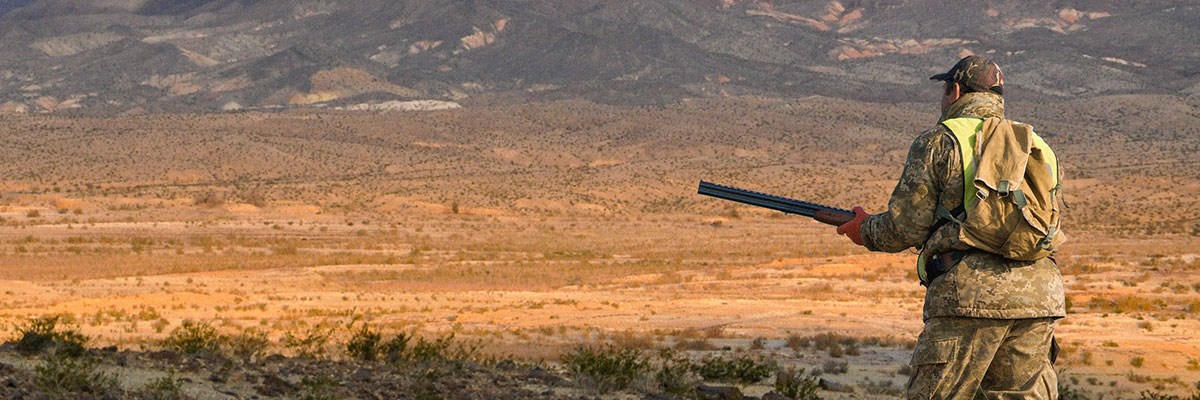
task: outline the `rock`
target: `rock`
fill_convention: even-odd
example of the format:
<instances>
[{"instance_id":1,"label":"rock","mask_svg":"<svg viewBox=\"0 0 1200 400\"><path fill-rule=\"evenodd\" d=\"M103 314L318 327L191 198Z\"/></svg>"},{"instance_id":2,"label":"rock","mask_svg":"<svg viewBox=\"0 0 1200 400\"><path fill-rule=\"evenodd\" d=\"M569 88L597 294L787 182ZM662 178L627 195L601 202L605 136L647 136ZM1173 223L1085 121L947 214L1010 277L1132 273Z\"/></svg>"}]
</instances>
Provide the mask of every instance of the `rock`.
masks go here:
<instances>
[{"instance_id":1,"label":"rock","mask_svg":"<svg viewBox=\"0 0 1200 400\"><path fill-rule=\"evenodd\" d=\"M357 111L428 111L458 109L463 107L459 104L454 102L434 100L416 100L412 101L388 101L380 103L365 103L336 108L340 110Z\"/></svg>"},{"instance_id":2,"label":"rock","mask_svg":"<svg viewBox=\"0 0 1200 400\"><path fill-rule=\"evenodd\" d=\"M442 45L443 41L439 40L421 40L411 45L408 49L408 54L417 54L425 52L436 48Z\"/></svg>"},{"instance_id":3,"label":"rock","mask_svg":"<svg viewBox=\"0 0 1200 400\"><path fill-rule=\"evenodd\" d=\"M791 400L791 399L783 395L773 391L765 394L760 400Z\"/></svg>"},{"instance_id":4,"label":"rock","mask_svg":"<svg viewBox=\"0 0 1200 400\"><path fill-rule=\"evenodd\" d=\"M825 390L835 392L842 392L847 393L854 392L854 387L844 384L827 380L825 379L820 379L818 383L819 387Z\"/></svg>"},{"instance_id":5,"label":"rock","mask_svg":"<svg viewBox=\"0 0 1200 400\"><path fill-rule=\"evenodd\" d=\"M554 385L562 383L563 379L561 376L540 367L534 367L533 369L526 373L522 380L529 382L537 382L549 385Z\"/></svg>"},{"instance_id":6,"label":"rock","mask_svg":"<svg viewBox=\"0 0 1200 400\"><path fill-rule=\"evenodd\" d=\"M10 101L0 104L0 113L9 114L24 114L28 112L28 107L23 104L18 103Z\"/></svg>"},{"instance_id":7,"label":"rock","mask_svg":"<svg viewBox=\"0 0 1200 400\"><path fill-rule=\"evenodd\" d=\"M517 363L510 359L504 359L495 364L495 368L502 370L512 370L517 368Z\"/></svg>"},{"instance_id":8,"label":"rock","mask_svg":"<svg viewBox=\"0 0 1200 400\"><path fill-rule=\"evenodd\" d=\"M358 381L366 382L370 382L375 373L369 368L358 368L354 373L352 377Z\"/></svg>"},{"instance_id":9,"label":"rock","mask_svg":"<svg viewBox=\"0 0 1200 400\"><path fill-rule=\"evenodd\" d=\"M839 14L843 13L846 9L844 5L837 1L831 1L826 8L828 13L833 14Z\"/></svg>"},{"instance_id":10,"label":"rock","mask_svg":"<svg viewBox=\"0 0 1200 400\"><path fill-rule=\"evenodd\" d=\"M862 53L857 49L850 47L845 47L843 53L847 59L855 59L863 57Z\"/></svg>"},{"instance_id":11,"label":"rock","mask_svg":"<svg viewBox=\"0 0 1200 400\"><path fill-rule=\"evenodd\" d=\"M1069 25L1073 25L1079 21L1081 14L1079 11L1072 8L1064 8L1059 11L1058 14L1059 19Z\"/></svg>"},{"instance_id":12,"label":"rock","mask_svg":"<svg viewBox=\"0 0 1200 400\"><path fill-rule=\"evenodd\" d=\"M725 386L710 386L702 383L697 386L697 394L699 399L706 400L742 400L746 398L739 389L735 387Z\"/></svg>"},{"instance_id":13,"label":"rock","mask_svg":"<svg viewBox=\"0 0 1200 400\"><path fill-rule=\"evenodd\" d=\"M848 13L844 14L838 22L838 26L844 26L859 20L862 19L863 15L862 9L856 9Z\"/></svg>"},{"instance_id":14,"label":"rock","mask_svg":"<svg viewBox=\"0 0 1200 400\"><path fill-rule=\"evenodd\" d=\"M489 32L485 32L476 28L473 34L465 36L460 39L461 44L465 49L470 50L480 48L492 43L496 37L495 33Z\"/></svg>"},{"instance_id":15,"label":"rock","mask_svg":"<svg viewBox=\"0 0 1200 400\"><path fill-rule=\"evenodd\" d=\"M256 388L259 394L270 397L278 397L289 394L295 391L296 387L287 381L274 375L264 375L262 385Z\"/></svg>"}]
</instances>

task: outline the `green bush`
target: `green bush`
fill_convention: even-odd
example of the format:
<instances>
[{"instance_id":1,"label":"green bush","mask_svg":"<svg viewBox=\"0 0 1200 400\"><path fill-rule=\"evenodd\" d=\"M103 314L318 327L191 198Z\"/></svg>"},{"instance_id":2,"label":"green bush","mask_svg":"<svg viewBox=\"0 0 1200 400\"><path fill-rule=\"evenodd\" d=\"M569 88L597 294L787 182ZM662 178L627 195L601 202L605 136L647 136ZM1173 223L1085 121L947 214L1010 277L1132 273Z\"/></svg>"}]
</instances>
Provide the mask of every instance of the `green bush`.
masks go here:
<instances>
[{"instance_id":1,"label":"green bush","mask_svg":"<svg viewBox=\"0 0 1200 400\"><path fill-rule=\"evenodd\" d=\"M804 368L789 367L785 370L781 369L776 372L776 378L774 384L774 390L778 393L790 399L797 400L818 400L821 398L817 394L819 387L819 383L816 378L808 377L804 376Z\"/></svg>"},{"instance_id":2,"label":"green bush","mask_svg":"<svg viewBox=\"0 0 1200 400\"><path fill-rule=\"evenodd\" d=\"M402 332L383 343L380 347L380 349L386 360L389 363L395 364L406 360L407 347L411 337L411 336Z\"/></svg>"},{"instance_id":3,"label":"green bush","mask_svg":"<svg viewBox=\"0 0 1200 400\"><path fill-rule=\"evenodd\" d=\"M659 356L660 362L658 368L655 372L655 379L660 389L664 392L682 398L689 398L694 397L697 380L694 376L693 365L687 357L679 356L669 349L663 349Z\"/></svg>"},{"instance_id":4,"label":"green bush","mask_svg":"<svg viewBox=\"0 0 1200 400\"><path fill-rule=\"evenodd\" d=\"M425 338L418 338L412 348L408 350L408 359L418 363L445 362L445 360L462 360L473 359L478 351L478 347L455 342L453 333L431 340L425 340Z\"/></svg>"},{"instance_id":5,"label":"green bush","mask_svg":"<svg viewBox=\"0 0 1200 400\"><path fill-rule=\"evenodd\" d=\"M561 357L561 362L577 379L601 392L626 389L632 385L640 375L649 369L649 361L643 357L640 350L629 348L618 349L612 346L591 347L586 346L576 348Z\"/></svg>"},{"instance_id":6,"label":"green bush","mask_svg":"<svg viewBox=\"0 0 1200 400\"><path fill-rule=\"evenodd\" d=\"M214 327L207 323L185 320L181 325L175 328L163 342L164 346L168 349L185 354L192 355L203 353L215 354L219 352L222 339Z\"/></svg>"},{"instance_id":7,"label":"green bush","mask_svg":"<svg viewBox=\"0 0 1200 400\"><path fill-rule=\"evenodd\" d=\"M230 352L232 356L244 362L249 362L256 361L264 355L270 343L266 333L253 328L248 328L240 333L229 337L226 340Z\"/></svg>"},{"instance_id":8,"label":"green bush","mask_svg":"<svg viewBox=\"0 0 1200 400\"><path fill-rule=\"evenodd\" d=\"M694 366L694 371L706 380L745 384L753 384L761 381L769 377L774 367L773 363L759 361L744 355L740 355L728 360L722 357L707 356Z\"/></svg>"},{"instance_id":9,"label":"green bush","mask_svg":"<svg viewBox=\"0 0 1200 400\"><path fill-rule=\"evenodd\" d=\"M455 334L451 333L446 335L428 339L418 336L415 342L411 339L416 335L400 334L388 341L381 347L388 361L394 364L406 363L425 363L456 362L474 360L478 358L479 345L472 343L465 343L456 341Z\"/></svg>"},{"instance_id":10,"label":"green bush","mask_svg":"<svg viewBox=\"0 0 1200 400\"><path fill-rule=\"evenodd\" d=\"M352 359L369 362L379 360L398 366L410 363L432 363L477 360L479 347L476 343L465 343L457 340L454 333L431 338L419 337L411 333L401 332L387 339L383 334L366 324L354 331L344 346L347 353Z\"/></svg>"},{"instance_id":11,"label":"green bush","mask_svg":"<svg viewBox=\"0 0 1200 400\"><path fill-rule=\"evenodd\" d=\"M359 330L355 332L346 344L346 349L351 358L357 360L370 362L376 360L381 346L382 334L371 330L369 325L364 324Z\"/></svg>"},{"instance_id":12,"label":"green bush","mask_svg":"<svg viewBox=\"0 0 1200 400\"><path fill-rule=\"evenodd\" d=\"M183 394L181 383L172 375L168 375L149 382L138 391L138 398L148 400L183 400L189 398Z\"/></svg>"},{"instance_id":13,"label":"green bush","mask_svg":"<svg viewBox=\"0 0 1200 400\"><path fill-rule=\"evenodd\" d=\"M20 353L27 356L50 350L63 355L77 357L83 354L88 338L75 330L59 330L58 326L61 316L46 316L32 319L22 325L18 325L16 329L18 336L13 347Z\"/></svg>"},{"instance_id":14,"label":"green bush","mask_svg":"<svg viewBox=\"0 0 1200 400\"><path fill-rule=\"evenodd\" d=\"M325 376L318 376L314 377L302 377L301 384L300 399L305 400L335 400L339 398L337 395L337 388L341 385L335 380Z\"/></svg>"},{"instance_id":15,"label":"green bush","mask_svg":"<svg viewBox=\"0 0 1200 400\"><path fill-rule=\"evenodd\" d=\"M296 356L302 358L310 358L314 359L324 357L327 346L330 338L336 329L336 327L322 323L313 326L298 335L291 332L286 332L282 340L282 344L286 347L293 350Z\"/></svg>"},{"instance_id":16,"label":"green bush","mask_svg":"<svg viewBox=\"0 0 1200 400\"><path fill-rule=\"evenodd\" d=\"M454 339L454 333L429 340L422 337L418 339L406 353L408 355L407 359L418 362L429 362L445 360L451 358L451 349Z\"/></svg>"},{"instance_id":17,"label":"green bush","mask_svg":"<svg viewBox=\"0 0 1200 400\"><path fill-rule=\"evenodd\" d=\"M115 376L100 371L97 362L90 357L80 357L55 351L39 365L35 366L34 383L39 390L56 398L81 398L85 394L92 398L118 398L120 390Z\"/></svg>"}]
</instances>

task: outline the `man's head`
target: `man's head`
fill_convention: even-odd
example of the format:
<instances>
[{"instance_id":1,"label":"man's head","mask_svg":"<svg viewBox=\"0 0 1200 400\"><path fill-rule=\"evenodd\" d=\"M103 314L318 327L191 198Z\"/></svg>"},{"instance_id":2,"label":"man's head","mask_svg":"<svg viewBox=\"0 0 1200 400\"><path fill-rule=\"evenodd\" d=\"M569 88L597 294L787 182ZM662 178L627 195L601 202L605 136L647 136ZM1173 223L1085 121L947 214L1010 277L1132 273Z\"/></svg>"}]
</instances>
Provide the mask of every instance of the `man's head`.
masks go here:
<instances>
[{"instance_id":1,"label":"man's head","mask_svg":"<svg viewBox=\"0 0 1200 400\"><path fill-rule=\"evenodd\" d=\"M990 92L1003 96L1003 75L999 66L986 58L972 55L963 58L945 73L930 76L930 80L943 81L945 86L942 101L942 110L946 109L965 93L976 92Z\"/></svg>"}]
</instances>

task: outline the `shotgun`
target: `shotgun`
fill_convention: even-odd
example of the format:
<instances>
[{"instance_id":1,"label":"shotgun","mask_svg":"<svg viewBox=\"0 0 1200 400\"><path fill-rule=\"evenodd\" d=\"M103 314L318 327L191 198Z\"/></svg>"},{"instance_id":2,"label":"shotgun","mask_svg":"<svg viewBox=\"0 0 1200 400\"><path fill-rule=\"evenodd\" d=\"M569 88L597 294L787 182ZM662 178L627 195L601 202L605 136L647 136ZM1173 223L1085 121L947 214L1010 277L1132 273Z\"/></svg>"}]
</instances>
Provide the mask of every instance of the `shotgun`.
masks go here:
<instances>
[{"instance_id":1,"label":"shotgun","mask_svg":"<svg viewBox=\"0 0 1200 400\"><path fill-rule=\"evenodd\" d=\"M698 189L699 194L779 211L790 214L796 214L810 217L817 221L830 225L839 226L854 219L853 211L768 194L751 191L730 186L721 185L701 180Z\"/></svg>"}]
</instances>

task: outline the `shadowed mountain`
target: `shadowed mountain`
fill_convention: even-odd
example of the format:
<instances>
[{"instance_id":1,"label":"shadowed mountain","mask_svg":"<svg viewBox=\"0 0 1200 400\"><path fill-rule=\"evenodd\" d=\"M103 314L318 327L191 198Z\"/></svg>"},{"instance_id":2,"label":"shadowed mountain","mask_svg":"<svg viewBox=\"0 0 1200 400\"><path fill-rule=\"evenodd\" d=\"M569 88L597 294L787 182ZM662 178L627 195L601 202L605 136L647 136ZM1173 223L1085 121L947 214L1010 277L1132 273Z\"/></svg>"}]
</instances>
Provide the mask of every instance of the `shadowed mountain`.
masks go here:
<instances>
[{"instance_id":1,"label":"shadowed mountain","mask_svg":"<svg viewBox=\"0 0 1200 400\"><path fill-rule=\"evenodd\" d=\"M435 99L474 104L535 101L581 97L611 103L664 103L686 98L752 94L773 97L825 96L896 102L927 97L934 89L923 79L967 53L987 54L1005 66L1010 93L1016 98L1051 99L1079 96L1140 93L1191 96L1200 94L1199 8L1186 2L1056 1L1032 5L1014 0L968 3L944 1L834 1L652 0L559 2L543 0L353 1L313 0L266 2L250 0L111 0L87 2L60 0L0 0L0 112L121 112L130 110L196 112L250 108L333 106L357 99L375 103L394 100Z\"/></svg>"}]
</instances>

